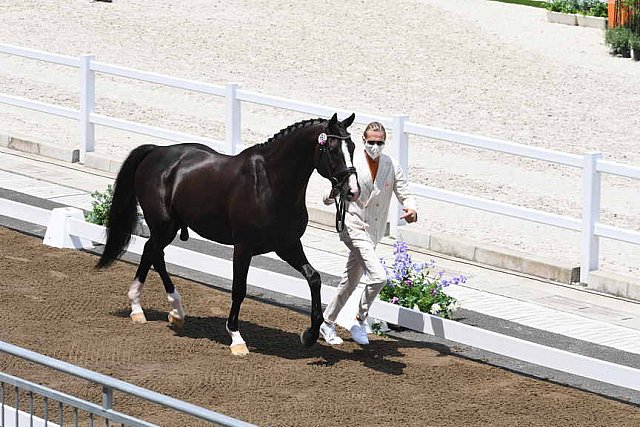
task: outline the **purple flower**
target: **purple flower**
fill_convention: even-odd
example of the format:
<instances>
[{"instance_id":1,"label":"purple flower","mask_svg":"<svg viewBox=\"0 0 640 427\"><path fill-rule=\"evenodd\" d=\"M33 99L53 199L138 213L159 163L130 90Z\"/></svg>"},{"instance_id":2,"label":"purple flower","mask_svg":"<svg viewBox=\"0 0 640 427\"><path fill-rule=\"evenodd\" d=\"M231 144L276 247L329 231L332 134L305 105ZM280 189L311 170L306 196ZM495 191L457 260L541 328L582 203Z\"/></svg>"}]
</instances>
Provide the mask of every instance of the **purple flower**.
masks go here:
<instances>
[{"instance_id":1,"label":"purple flower","mask_svg":"<svg viewBox=\"0 0 640 427\"><path fill-rule=\"evenodd\" d=\"M399 298L395 296L391 299L390 303L391 302L393 304L398 304Z\"/></svg>"}]
</instances>

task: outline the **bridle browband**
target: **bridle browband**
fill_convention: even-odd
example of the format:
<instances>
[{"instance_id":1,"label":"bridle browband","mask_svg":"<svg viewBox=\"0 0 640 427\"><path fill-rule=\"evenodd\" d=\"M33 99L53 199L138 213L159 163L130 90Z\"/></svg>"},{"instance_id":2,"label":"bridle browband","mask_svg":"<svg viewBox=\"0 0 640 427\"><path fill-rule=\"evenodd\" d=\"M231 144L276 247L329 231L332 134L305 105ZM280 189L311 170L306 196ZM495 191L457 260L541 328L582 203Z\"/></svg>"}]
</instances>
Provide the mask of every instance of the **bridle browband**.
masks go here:
<instances>
[{"instance_id":1,"label":"bridle browband","mask_svg":"<svg viewBox=\"0 0 640 427\"><path fill-rule=\"evenodd\" d=\"M343 141L351 136L348 133L345 138L344 136L321 133L318 137L318 141L320 154L319 163L316 168L320 174L331 181L332 185L332 191L336 193L334 200L336 208L336 230L339 232L343 231L346 212L346 201L344 196L339 189L344 182L351 174L355 174L357 180L357 170L352 166L345 169L332 175L331 171L328 143L329 137Z\"/></svg>"}]
</instances>

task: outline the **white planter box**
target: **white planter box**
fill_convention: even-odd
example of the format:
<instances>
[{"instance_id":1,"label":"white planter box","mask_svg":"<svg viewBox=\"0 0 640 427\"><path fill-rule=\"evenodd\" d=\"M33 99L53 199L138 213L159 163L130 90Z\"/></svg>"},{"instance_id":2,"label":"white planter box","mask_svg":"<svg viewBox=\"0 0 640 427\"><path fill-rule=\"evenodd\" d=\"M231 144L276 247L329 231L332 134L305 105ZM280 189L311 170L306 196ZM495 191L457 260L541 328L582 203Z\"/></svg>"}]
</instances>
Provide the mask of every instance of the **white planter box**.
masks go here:
<instances>
[{"instance_id":1,"label":"white planter box","mask_svg":"<svg viewBox=\"0 0 640 427\"><path fill-rule=\"evenodd\" d=\"M584 16L578 13L577 17L577 21L579 26L594 28L597 28L602 30L606 30L608 23L607 18L601 17L588 16Z\"/></svg>"},{"instance_id":2,"label":"white planter box","mask_svg":"<svg viewBox=\"0 0 640 427\"><path fill-rule=\"evenodd\" d=\"M578 25L577 18L576 14L569 14L558 12L547 11L547 18L548 22L574 26Z\"/></svg>"}]
</instances>

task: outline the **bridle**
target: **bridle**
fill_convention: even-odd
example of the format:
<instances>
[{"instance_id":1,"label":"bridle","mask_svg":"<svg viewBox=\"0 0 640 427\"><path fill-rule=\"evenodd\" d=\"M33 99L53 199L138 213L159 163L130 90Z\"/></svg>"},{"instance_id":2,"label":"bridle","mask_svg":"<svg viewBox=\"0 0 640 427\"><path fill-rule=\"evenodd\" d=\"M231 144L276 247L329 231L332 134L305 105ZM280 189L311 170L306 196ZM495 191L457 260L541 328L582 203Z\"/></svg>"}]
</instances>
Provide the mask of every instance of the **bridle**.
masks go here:
<instances>
[{"instance_id":1,"label":"bridle","mask_svg":"<svg viewBox=\"0 0 640 427\"><path fill-rule=\"evenodd\" d=\"M319 160L316 168L321 176L329 179L332 184L332 192L336 193L334 200L336 208L336 230L339 232L343 231L346 212L346 201L344 196L340 190L341 187L351 174L355 174L357 180L357 172L354 166L347 167L343 170L331 175L331 164L328 143L329 138L333 138L342 141L350 137L349 133L346 137L330 134L322 133L318 136L319 152Z\"/></svg>"}]
</instances>

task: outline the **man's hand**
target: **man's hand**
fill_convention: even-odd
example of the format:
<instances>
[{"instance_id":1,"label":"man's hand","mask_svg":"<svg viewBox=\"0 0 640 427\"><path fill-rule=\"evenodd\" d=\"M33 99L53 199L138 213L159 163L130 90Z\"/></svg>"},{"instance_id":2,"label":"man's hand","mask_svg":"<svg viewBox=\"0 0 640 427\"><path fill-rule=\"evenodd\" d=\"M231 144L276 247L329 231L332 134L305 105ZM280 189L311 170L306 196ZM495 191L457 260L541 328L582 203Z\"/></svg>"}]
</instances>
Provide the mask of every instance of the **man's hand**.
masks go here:
<instances>
[{"instance_id":1,"label":"man's hand","mask_svg":"<svg viewBox=\"0 0 640 427\"><path fill-rule=\"evenodd\" d=\"M403 208L404 214L400 216L400 219L404 219L408 223L412 223L417 221L417 213L415 210L407 208Z\"/></svg>"}]
</instances>

